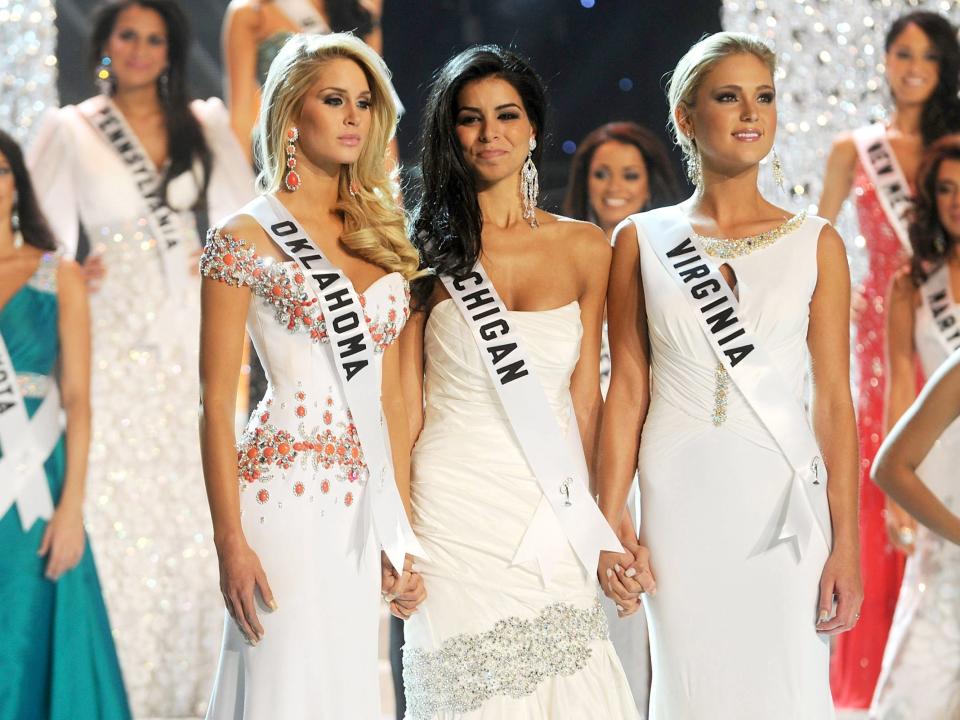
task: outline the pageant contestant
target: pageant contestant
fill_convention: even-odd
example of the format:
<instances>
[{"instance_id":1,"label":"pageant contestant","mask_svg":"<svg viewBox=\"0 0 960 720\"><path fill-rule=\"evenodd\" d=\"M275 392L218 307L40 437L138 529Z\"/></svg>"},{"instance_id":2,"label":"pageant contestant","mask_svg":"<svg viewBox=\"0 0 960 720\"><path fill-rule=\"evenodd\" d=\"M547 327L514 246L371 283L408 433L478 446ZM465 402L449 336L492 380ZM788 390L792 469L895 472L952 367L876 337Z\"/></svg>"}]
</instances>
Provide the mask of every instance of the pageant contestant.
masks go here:
<instances>
[{"instance_id":1,"label":"pageant contestant","mask_svg":"<svg viewBox=\"0 0 960 720\"><path fill-rule=\"evenodd\" d=\"M360 36L379 53L382 48L382 33L380 28L383 0L231 0L225 13L222 32L225 81L232 126L236 136L248 154L252 151L251 139L261 100L261 90L272 62L286 41L296 33L329 33L333 30L351 30Z\"/></svg>"},{"instance_id":2,"label":"pageant contestant","mask_svg":"<svg viewBox=\"0 0 960 720\"><path fill-rule=\"evenodd\" d=\"M408 718L532 719L638 718L626 679L610 641L593 574L601 548L620 548L596 507L587 484L600 416L599 345L610 247L594 226L549 214L537 208L537 169L546 105L542 84L530 65L515 55L492 45L467 49L441 68L430 90L422 135L423 194L412 227L425 263L436 273L417 287L419 305L402 339L404 383L414 438L412 488L415 528L429 559L417 562L430 597L405 626L404 679Z\"/></svg>"},{"instance_id":3,"label":"pageant contestant","mask_svg":"<svg viewBox=\"0 0 960 720\"><path fill-rule=\"evenodd\" d=\"M634 123L626 122L612 122L595 129L584 138L573 158L564 203L564 212L572 218L595 222L611 240L616 226L630 215L644 210L674 204L682 198L667 149L652 132ZM645 715L648 700L650 679L649 646L644 613L636 613L631 620L610 624L611 639L622 663L641 713ZM602 392L606 393L610 375L610 358L607 325L604 321L602 334L600 368ZM611 622L616 611L613 603L604 603ZM635 500L631 497L631 512Z\"/></svg>"},{"instance_id":4,"label":"pageant contestant","mask_svg":"<svg viewBox=\"0 0 960 720\"><path fill-rule=\"evenodd\" d=\"M925 146L947 133L960 129L960 102L957 98L960 55L956 30L942 15L918 11L899 18L886 34L884 63L893 106L888 122L862 128L838 137L829 156L819 213L832 222L853 188L859 224L868 251L869 269L854 301L855 353L858 381L857 416L860 447L860 478L861 536L865 599L862 621L854 631L836 640L832 662L832 688L838 707L865 708L869 707L895 605L903 564L903 556L892 551L891 543L907 550L914 539L914 522L892 503L885 510L885 496L869 479L869 469L884 432L883 410L887 378L885 351L886 299L892 277L910 255L906 214L911 208L917 169Z\"/></svg>"},{"instance_id":5,"label":"pageant contestant","mask_svg":"<svg viewBox=\"0 0 960 720\"><path fill-rule=\"evenodd\" d=\"M173 0L120 0L103 5L94 16L92 47L104 93L51 113L32 146L31 167L49 221L69 254L75 253L80 224L92 246L86 274L97 276L90 299L92 331L92 441L86 514L133 709L138 716L188 716L202 711L215 665L221 602L214 590L217 572L209 518L205 510L196 424L199 299L197 210L216 217L253 196L252 176L231 133L225 109L218 100L187 102L188 28L184 14Z\"/></svg>"},{"instance_id":6,"label":"pageant contestant","mask_svg":"<svg viewBox=\"0 0 960 720\"><path fill-rule=\"evenodd\" d=\"M928 378L960 348L960 249L960 138L952 135L933 144L918 172L917 205L909 230L913 251L910 273L903 273L894 280L889 302L887 344L889 357L887 427L894 425L914 400L916 359ZM934 720L960 716L960 548L925 527L919 527L907 565L873 703L872 716L884 719ZM915 453L919 468L911 477L924 480L894 487L925 507L936 507L939 514L960 512L960 498L957 494L957 464L960 459L960 425L954 424L923 452Z\"/></svg>"},{"instance_id":7,"label":"pageant contestant","mask_svg":"<svg viewBox=\"0 0 960 720\"><path fill-rule=\"evenodd\" d=\"M202 444L206 479L221 570L221 588L228 612L218 675L207 717L212 720L346 718L379 718L378 635L381 547L395 568L411 567L405 552L421 554L406 517L409 500L408 426L400 386L398 336L408 316L408 280L418 275L418 255L407 239L404 217L394 200L397 189L384 169L383 157L398 120L387 69L371 48L351 35L301 35L285 44L268 73L257 131L260 196L212 233L200 265L204 276L201 342ZM245 323L271 383L236 448L232 431L233 399L240 368ZM384 584L395 613L408 616L422 597L422 581L405 571L401 582Z\"/></svg>"},{"instance_id":8,"label":"pageant contestant","mask_svg":"<svg viewBox=\"0 0 960 720\"><path fill-rule=\"evenodd\" d=\"M600 505L613 528L619 528L634 469L639 471L642 509L641 544L648 548L658 591L643 598L650 629L653 674L650 720L817 720L834 717L828 680L829 636L854 625L861 600L856 505L856 434L848 377L848 273L842 240L822 218L792 215L764 200L757 188L759 163L773 148L776 125L775 55L763 42L742 33L717 33L696 44L678 63L669 86L670 117L697 191L680 205L635 215L618 232L608 295L613 374L601 433ZM809 357L813 370L812 429L805 411L803 392ZM617 557L604 552L598 575L606 578ZM629 551L637 538L620 536Z\"/></svg>"},{"instance_id":9,"label":"pageant contestant","mask_svg":"<svg viewBox=\"0 0 960 720\"><path fill-rule=\"evenodd\" d=\"M93 558L84 534L82 509L90 434L90 352L87 296L80 267L57 254L55 240L42 215L19 147L9 135L0 131L0 381L3 398L0 405L0 567L4 597L0 649L0 717L117 720L131 717ZM65 432L60 422L61 407L67 419Z\"/></svg>"}]
</instances>

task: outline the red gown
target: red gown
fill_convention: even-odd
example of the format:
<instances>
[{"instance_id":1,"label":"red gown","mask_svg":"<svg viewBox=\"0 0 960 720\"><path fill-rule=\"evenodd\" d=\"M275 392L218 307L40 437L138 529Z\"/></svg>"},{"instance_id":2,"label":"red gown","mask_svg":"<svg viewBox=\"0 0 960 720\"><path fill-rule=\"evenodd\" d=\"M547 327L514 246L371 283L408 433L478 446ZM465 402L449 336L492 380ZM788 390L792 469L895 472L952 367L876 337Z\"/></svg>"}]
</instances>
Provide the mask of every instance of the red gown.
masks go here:
<instances>
[{"instance_id":1,"label":"red gown","mask_svg":"<svg viewBox=\"0 0 960 720\"><path fill-rule=\"evenodd\" d=\"M904 558L888 541L884 517L885 496L869 477L871 464L883 438L886 377L886 302L893 275L907 260L908 256L884 213L873 183L858 163L854 185L855 200L860 230L866 242L869 262L868 273L863 283L863 298L865 305L856 323L854 352L858 383L857 420L860 450L860 534L864 595L860 621L854 629L836 637L831 663L831 684L835 702L838 708L869 708L877 679L902 577Z\"/></svg>"}]
</instances>

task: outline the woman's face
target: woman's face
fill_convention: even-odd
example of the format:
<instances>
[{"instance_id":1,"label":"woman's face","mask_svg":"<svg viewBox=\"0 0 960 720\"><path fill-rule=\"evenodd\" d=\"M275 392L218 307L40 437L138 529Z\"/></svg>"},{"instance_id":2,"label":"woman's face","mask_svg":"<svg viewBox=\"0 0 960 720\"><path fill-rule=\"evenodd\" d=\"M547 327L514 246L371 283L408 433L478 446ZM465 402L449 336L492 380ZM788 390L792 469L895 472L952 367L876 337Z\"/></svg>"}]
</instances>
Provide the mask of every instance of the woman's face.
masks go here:
<instances>
[{"instance_id":1,"label":"woman's face","mask_svg":"<svg viewBox=\"0 0 960 720\"><path fill-rule=\"evenodd\" d=\"M736 175L758 164L772 150L777 125L776 96L773 78L768 67L761 59L750 53L739 53L722 58L707 72L696 93L693 106L678 107L678 116L682 130L692 134L700 154L704 172L712 171L725 175Z\"/></svg>"},{"instance_id":2,"label":"woman's face","mask_svg":"<svg viewBox=\"0 0 960 720\"><path fill-rule=\"evenodd\" d=\"M910 104L923 104L929 99L938 85L940 73L940 55L936 47L917 25L910 22L894 40L885 56L886 76L892 95L897 103Z\"/></svg>"},{"instance_id":3,"label":"woman's face","mask_svg":"<svg viewBox=\"0 0 960 720\"><path fill-rule=\"evenodd\" d=\"M518 175L528 155L530 139L535 137L535 131L526 113L521 97L512 84L502 78L490 77L466 83L457 97L456 132L465 162L473 173L481 190L507 178Z\"/></svg>"},{"instance_id":4,"label":"woman's face","mask_svg":"<svg viewBox=\"0 0 960 720\"><path fill-rule=\"evenodd\" d=\"M0 151L0 222L9 223L11 219L16 197L15 180L13 169L6 156Z\"/></svg>"},{"instance_id":5,"label":"woman's face","mask_svg":"<svg viewBox=\"0 0 960 720\"><path fill-rule=\"evenodd\" d=\"M611 229L628 216L638 212L646 205L650 197L647 169L641 152L635 145L612 140L603 143L596 148L589 164L587 189L589 205L600 226L605 229Z\"/></svg>"},{"instance_id":6,"label":"woman's face","mask_svg":"<svg viewBox=\"0 0 960 720\"><path fill-rule=\"evenodd\" d=\"M116 81L118 90L133 89L154 84L169 65L167 27L162 16L155 10L132 4L118 14L113 29L102 50L103 54L111 58L110 70Z\"/></svg>"},{"instance_id":7,"label":"woman's face","mask_svg":"<svg viewBox=\"0 0 960 720\"><path fill-rule=\"evenodd\" d=\"M355 61L345 58L333 58L322 65L317 73L316 80L305 95L297 125L300 133L299 148L305 158L315 166L333 173L339 166L352 164L357 161L368 138L372 122L371 113L372 95L366 75Z\"/></svg>"},{"instance_id":8,"label":"woman's face","mask_svg":"<svg viewBox=\"0 0 960 720\"><path fill-rule=\"evenodd\" d=\"M941 162L938 170L935 187L937 212L940 222L949 238L955 243L960 241L960 160L949 158Z\"/></svg>"}]
</instances>

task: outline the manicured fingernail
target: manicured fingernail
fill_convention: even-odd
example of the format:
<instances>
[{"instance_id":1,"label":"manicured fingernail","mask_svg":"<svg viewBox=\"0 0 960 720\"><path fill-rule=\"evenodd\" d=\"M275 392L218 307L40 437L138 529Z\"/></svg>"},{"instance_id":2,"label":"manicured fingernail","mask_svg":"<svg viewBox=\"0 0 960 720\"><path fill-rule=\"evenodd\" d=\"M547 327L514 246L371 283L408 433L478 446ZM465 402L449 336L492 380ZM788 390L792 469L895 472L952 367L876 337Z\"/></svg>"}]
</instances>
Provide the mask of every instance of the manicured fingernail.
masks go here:
<instances>
[{"instance_id":1,"label":"manicured fingernail","mask_svg":"<svg viewBox=\"0 0 960 720\"><path fill-rule=\"evenodd\" d=\"M637 570L632 567L627 570L625 574L626 576L631 578L635 576L637 574Z\"/></svg>"},{"instance_id":2,"label":"manicured fingernail","mask_svg":"<svg viewBox=\"0 0 960 720\"><path fill-rule=\"evenodd\" d=\"M278 605L274 598L269 600L268 604L269 608L273 611L275 611L278 609Z\"/></svg>"},{"instance_id":3,"label":"manicured fingernail","mask_svg":"<svg viewBox=\"0 0 960 720\"><path fill-rule=\"evenodd\" d=\"M822 623L827 621L829 614L827 610L825 609L821 609L819 616L818 622Z\"/></svg>"},{"instance_id":4,"label":"manicured fingernail","mask_svg":"<svg viewBox=\"0 0 960 720\"><path fill-rule=\"evenodd\" d=\"M615 564L615 568L617 572L622 572L622 568L619 564Z\"/></svg>"},{"instance_id":5,"label":"manicured fingernail","mask_svg":"<svg viewBox=\"0 0 960 720\"><path fill-rule=\"evenodd\" d=\"M619 605L616 605L616 609L620 612L623 612L623 607Z\"/></svg>"},{"instance_id":6,"label":"manicured fingernail","mask_svg":"<svg viewBox=\"0 0 960 720\"><path fill-rule=\"evenodd\" d=\"M606 575L609 579L610 578L613 576L613 570L609 568L607 568L606 571Z\"/></svg>"}]
</instances>

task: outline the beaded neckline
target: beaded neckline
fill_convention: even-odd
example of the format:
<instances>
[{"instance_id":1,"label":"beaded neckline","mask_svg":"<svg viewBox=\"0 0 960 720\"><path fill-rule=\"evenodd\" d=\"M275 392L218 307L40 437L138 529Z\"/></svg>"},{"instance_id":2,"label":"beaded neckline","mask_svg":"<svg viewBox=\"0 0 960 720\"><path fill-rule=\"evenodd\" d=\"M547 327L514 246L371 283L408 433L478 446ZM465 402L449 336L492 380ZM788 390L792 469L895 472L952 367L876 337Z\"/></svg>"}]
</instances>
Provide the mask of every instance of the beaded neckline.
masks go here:
<instances>
[{"instance_id":1,"label":"beaded neckline","mask_svg":"<svg viewBox=\"0 0 960 720\"><path fill-rule=\"evenodd\" d=\"M802 225L806 217L806 211L802 211L776 227L759 234L742 238L728 239L702 236L695 233L696 237L701 241L707 254L713 257L728 259L747 255L771 245L785 235L792 232Z\"/></svg>"}]
</instances>

